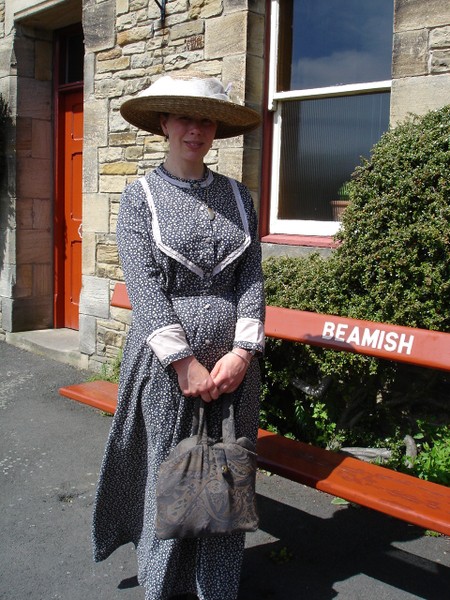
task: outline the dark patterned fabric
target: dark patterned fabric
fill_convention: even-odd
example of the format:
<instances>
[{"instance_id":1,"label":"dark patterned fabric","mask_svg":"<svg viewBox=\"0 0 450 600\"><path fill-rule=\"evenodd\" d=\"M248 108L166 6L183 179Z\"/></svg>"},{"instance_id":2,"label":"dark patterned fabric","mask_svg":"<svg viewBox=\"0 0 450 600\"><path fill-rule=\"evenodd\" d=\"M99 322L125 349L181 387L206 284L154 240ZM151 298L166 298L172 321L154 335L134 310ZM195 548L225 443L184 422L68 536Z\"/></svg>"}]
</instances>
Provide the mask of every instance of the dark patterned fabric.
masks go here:
<instances>
[{"instance_id":1,"label":"dark patterned fabric","mask_svg":"<svg viewBox=\"0 0 450 600\"><path fill-rule=\"evenodd\" d=\"M263 337L244 334L239 324L264 323L264 305L260 247L255 212L250 194L243 185L208 170L202 182L176 179L161 168L128 186L122 195L117 228L117 241L125 280L132 307L132 322L125 346L120 376L118 406L114 417L103 460L94 508L93 539L95 561L104 560L120 545L132 542L136 545L139 583L145 586L145 600L166 600L178 594L194 593L202 600L234 600L237 596L244 545L244 534L185 540L158 540L155 535L155 491L159 466L178 442L190 435L193 413L193 399L182 396L175 371L169 363L193 353L210 371L221 356L236 346L263 352ZM258 361L254 359L234 397L237 437L245 436L256 442L259 409L260 377ZM185 331L187 345L157 357L153 349L173 331ZM218 439L221 431L221 404L218 400L207 407L208 433Z\"/></svg>"}]
</instances>

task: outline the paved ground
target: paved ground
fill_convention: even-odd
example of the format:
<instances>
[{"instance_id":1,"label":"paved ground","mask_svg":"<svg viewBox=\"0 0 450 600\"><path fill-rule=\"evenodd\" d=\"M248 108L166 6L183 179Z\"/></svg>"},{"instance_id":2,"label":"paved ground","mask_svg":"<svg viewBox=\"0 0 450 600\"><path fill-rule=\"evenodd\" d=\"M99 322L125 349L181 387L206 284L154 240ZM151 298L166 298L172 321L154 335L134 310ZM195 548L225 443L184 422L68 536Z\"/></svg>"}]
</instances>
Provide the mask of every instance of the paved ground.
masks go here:
<instances>
[{"instance_id":1,"label":"paved ground","mask_svg":"<svg viewBox=\"0 0 450 600\"><path fill-rule=\"evenodd\" d=\"M137 586L134 552L131 546L121 548L107 561L96 565L91 561L90 526L93 496L100 462L111 419L95 410L58 396L58 388L63 385L83 381L88 373L0 341L0 599L5 600L144 600L143 590ZM248 537L239 600L376 600L447 600L450 596L450 539L423 537L417 528L362 508L333 506L329 496L279 478L259 473L258 486L261 529Z\"/></svg>"}]
</instances>

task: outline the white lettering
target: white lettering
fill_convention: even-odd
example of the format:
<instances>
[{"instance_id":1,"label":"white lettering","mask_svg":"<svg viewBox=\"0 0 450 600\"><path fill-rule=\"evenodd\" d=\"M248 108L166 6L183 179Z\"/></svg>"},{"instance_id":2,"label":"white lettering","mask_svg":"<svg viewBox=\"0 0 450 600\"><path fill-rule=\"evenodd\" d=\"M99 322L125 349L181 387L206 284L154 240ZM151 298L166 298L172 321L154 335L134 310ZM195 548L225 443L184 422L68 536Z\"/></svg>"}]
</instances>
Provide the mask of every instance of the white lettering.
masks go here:
<instances>
[{"instance_id":1,"label":"white lettering","mask_svg":"<svg viewBox=\"0 0 450 600\"><path fill-rule=\"evenodd\" d=\"M389 332L386 334L384 348L387 352L392 352L396 351L397 347L398 338L398 334L394 332Z\"/></svg>"},{"instance_id":2,"label":"white lettering","mask_svg":"<svg viewBox=\"0 0 450 600\"><path fill-rule=\"evenodd\" d=\"M347 343L352 343L359 346L360 344L360 331L358 326L355 326L349 335L347 339Z\"/></svg>"},{"instance_id":3,"label":"white lettering","mask_svg":"<svg viewBox=\"0 0 450 600\"><path fill-rule=\"evenodd\" d=\"M336 327L336 331L335 338L338 342L339 341L345 342L345 333L348 329L348 325L340 323Z\"/></svg>"},{"instance_id":4,"label":"white lettering","mask_svg":"<svg viewBox=\"0 0 450 600\"><path fill-rule=\"evenodd\" d=\"M322 337L325 339L332 339L334 335L335 326L333 322L325 322L323 328Z\"/></svg>"},{"instance_id":5,"label":"white lettering","mask_svg":"<svg viewBox=\"0 0 450 600\"><path fill-rule=\"evenodd\" d=\"M402 353L403 352L403 348L406 348L406 354L410 355L412 350L414 339L414 335L411 335L407 336L403 333L400 337L400 340L398 344L398 353Z\"/></svg>"},{"instance_id":6,"label":"white lettering","mask_svg":"<svg viewBox=\"0 0 450 600\"><path fill-rule=\"evenodd\" d=\"M368 347L389 352L393 352L411 354L414 340L414 335L399 334L393 331L387 331L380 329L372 330L366 327L363 329L355 325L348 334L350 325L343 323L335 323L327 321L323 324L322 338L324 339L347 343L355 346Z\"/></svg>"},{"instance_id":7,"label":"white lettering","mask_svg":"<svg viewBox=\"0 0 450 600\"><path fill-rule=\"evenodd\" d=\"M384 340L386 333L384 330L380 330L380 334L378 343L377 348L377 349L381 349L383 346Z\"/></svg>"},{"instance_id":8,"label":"white lettering","mask_svg":"<svg viewBox=\"0 0 450 600\"><path fill-rule=\"evenodd\" d=\"M363 336L361 344L363 346L369 346L373 348L376 348L377 346L380 330L377 329L372 332L368 328L364 328Z\"/></svg>"}]
</instances>

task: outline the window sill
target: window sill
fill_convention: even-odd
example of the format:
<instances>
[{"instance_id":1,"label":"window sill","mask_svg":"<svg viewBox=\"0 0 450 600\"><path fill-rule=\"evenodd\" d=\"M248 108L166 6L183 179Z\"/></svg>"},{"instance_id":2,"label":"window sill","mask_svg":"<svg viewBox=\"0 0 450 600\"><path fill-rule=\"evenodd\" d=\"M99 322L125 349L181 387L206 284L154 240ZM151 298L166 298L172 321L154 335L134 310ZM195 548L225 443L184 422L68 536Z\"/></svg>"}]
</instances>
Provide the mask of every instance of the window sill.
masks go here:
<instances>
[{"instance_id":1,"label":"window sill","mask_svg":"<svg viewBox=\"0 0 450 600\"><path fill-rule=\"evenodd\" d=\"M338 244L332 236L307 236L297 235L275 234L269 234L261 238L262 243L278 244L295 246L299 246L323 248L334 248L338 246Z\"/></svg>"}]
</instances>

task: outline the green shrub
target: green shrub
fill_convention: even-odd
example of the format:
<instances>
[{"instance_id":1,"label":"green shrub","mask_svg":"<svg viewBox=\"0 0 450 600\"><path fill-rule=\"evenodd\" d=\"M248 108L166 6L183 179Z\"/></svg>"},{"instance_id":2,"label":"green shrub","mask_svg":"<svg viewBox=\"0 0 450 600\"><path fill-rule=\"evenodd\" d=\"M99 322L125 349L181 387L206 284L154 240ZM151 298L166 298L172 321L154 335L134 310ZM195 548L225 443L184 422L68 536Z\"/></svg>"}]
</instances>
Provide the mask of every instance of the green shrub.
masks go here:
<instances>
[{"instance_id":1,"label":"green shrub","mask_svg":"<svg viewBox=\"0 0 450 600\"><path fill-rule=\"evenodd\" d=\"M337 239L339 246L328 259L313 255L301 258L272 258L264 262L267 304L369 320L450 332L450 128L450 106L419 117L412 117L384 135L374 147L370 158L357 167L348 188L350 198ZM384 445L387 439L418 433L417 420L436 420L444 425L449 420L449 375L435 371L348 353L269 340L265 359L264 378L263 424L284 434L329 446L341 444ZM315 395L306 386L321 383L328 385L324 396ZM292 384L297 378L305 381L298 386Z\"/></svg>"}]
</instances>

